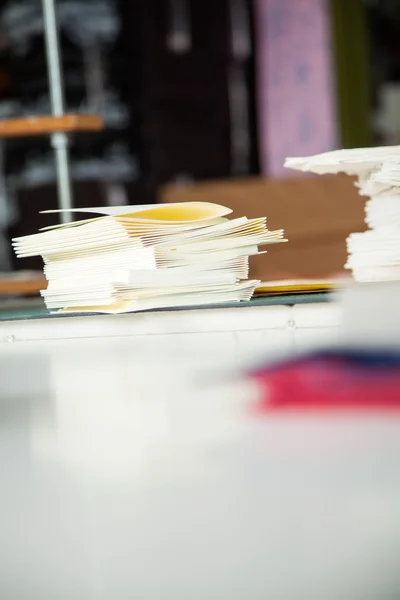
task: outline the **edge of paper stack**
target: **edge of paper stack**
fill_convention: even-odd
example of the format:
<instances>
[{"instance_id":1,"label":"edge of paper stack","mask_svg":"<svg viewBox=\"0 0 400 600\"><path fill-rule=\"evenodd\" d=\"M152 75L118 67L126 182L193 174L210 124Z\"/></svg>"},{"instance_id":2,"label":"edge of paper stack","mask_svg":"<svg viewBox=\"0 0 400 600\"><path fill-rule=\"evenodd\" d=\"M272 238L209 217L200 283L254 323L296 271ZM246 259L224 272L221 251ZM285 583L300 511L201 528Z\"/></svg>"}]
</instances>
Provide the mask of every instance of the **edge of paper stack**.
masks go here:
<instances>
[{"instance_id":1,"label":"edge of paper stack","mask_svg":"<svg viewBox=\"0 0 400 600\"><path fill-rule=\"evenodd\" d=\"M94 213L98 216L51 227L32 235L14 239L12 243L16 254L20 258L41 255L44 262L44 273L48 282L47 289L40 291L49 311L116 313L130 312L164 308L195 306L246 301L250 300L259 281L249 280L249 257L262 253L262 246L285 241L283 230L268 231L265 217L250 219L244 217L228 219L231 209L204 201L173 204L77 209L77 213Z\"/></svg>"},{"instance_id":2,"label":"edge of paper stack","mask_svg":"<svg viewBox=\"0 0 400 600\"><path fill-rule=\"evenodd\" d=\"M368 197L365 208L366 216L365 221L369 229L364 232L351 234L347 240L348 260L345 268L351 271L355 280L361 282L400 280L400 146L387 146L370 148L339 150L303 158L287 158L285 166L292 169L320 174L331 174L344 173L357 177L357 185L360 195Z\"/></svg>"},{"instance_id":3,"label":"edge of paper stack","mask_svg":"<svg viewBox=\"0 0 400 600\"><path fill-rule=\"evenodd\" d=\"M318 294L333 291L341 287L341 282L337 279L324 280L318 279L295 279L291 280L261 281L257 286L255 290L255 296L275 296L286 295L309 294Z\"/></svg>"}]
</instances>

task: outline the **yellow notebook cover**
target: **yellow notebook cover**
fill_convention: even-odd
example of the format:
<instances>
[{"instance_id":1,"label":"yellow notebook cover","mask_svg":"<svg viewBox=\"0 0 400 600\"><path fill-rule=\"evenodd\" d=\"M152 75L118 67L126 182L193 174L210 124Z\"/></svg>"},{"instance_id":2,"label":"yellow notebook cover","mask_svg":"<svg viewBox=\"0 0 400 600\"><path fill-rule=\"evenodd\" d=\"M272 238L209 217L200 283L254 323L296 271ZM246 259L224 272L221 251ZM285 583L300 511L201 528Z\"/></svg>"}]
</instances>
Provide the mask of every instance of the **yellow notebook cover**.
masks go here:
<instances>
[{"instance_id":1,"label":"yellow notebook cover","mask_svg":"<svg viewBox=\"0 0 400 600\"><path fill-rule=\"evenodd\" d=\"M255 291L255 295L270 295L277 294L275 295L310 293L317 293L330 291L340 286L340 282L337 280L283 280L279 281L266 281L260 282Z\"/></svg>"}]
</instances>

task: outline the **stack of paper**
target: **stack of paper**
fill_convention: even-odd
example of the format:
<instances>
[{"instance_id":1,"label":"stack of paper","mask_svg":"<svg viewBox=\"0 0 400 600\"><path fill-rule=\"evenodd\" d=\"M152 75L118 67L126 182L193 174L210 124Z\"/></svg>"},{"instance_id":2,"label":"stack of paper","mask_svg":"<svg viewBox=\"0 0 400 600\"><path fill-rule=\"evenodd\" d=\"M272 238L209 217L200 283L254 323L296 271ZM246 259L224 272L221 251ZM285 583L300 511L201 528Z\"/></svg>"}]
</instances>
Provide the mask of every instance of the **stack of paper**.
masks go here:
<instances>
[{"instance_id":1,"label":"stack of paper","mask_svg":"<svg viewBox=\"0 0 400 600\"><path fill-rule=\"evenodd\" d=\"M249 257L260 253L260 246L284 241L282 230L268 231L265 218L249 219L245 217L227 220L230 209L213 203L192 202L175 204L89 209L77 211L99 213L103 216L52 227L36 234L12 240L17 257L43 256L44 272L49 286L41 293L49 310L116 313L167 307L176 307L245 301L251 299L258 281L248 280Z\"/></svg>"},{"instance_id":2,"label":"stack of paper","mask_svg":"<svg viewBox=\"0 0 400 600\"><path fill-rule=\"evenodd\" d=\"M288 158L285 165L290 168L318 173L344 173L357 176L357 184L360 194L370 198L366 203L366 223L370 229L363 233L355 233L350 235L347 241L348 257L346 268L351 270L356 281L383 281L400 279L400 146L344 150L340 150L306 158Z\"/></svg>"}]
</instances>

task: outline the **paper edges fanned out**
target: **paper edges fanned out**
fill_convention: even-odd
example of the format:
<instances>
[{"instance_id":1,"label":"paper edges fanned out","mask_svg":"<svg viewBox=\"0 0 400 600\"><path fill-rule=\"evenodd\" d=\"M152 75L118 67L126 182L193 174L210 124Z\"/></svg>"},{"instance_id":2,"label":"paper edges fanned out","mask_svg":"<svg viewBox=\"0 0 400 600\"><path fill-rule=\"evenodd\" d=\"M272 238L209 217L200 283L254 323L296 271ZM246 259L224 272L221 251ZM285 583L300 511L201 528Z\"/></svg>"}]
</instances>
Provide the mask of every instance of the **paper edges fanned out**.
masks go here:
<instances>
[{"instance_id":1,"label":"paper edges fanned out","mask_svg":"<svg viewBox=\"0 0 400 600\"><path fill-rule=\"evenodd\" d=\"M337 150L303 158L287 158L284 165L290 169L319 174L345 174L358 177L357 185L360 195L367 196L373 196L399 194L400 180L400 146Z\"/></svg>"},{"instance_id":2,"label":"paper edges fanned out","mask_svg":"<svg viewBox=\"0 0 400 600\"><path fill-rule=\"evenodd\" d=\"M145 214L150 212L162 215L168 215L168 213L176 210L182 212L182 207L185 206L189 213L193 214L196 211L204 215L203 219L206 219L226 216L232 213L232 210L221 205L205 202L188 202L186 203L171 203L143 205L128 205L100 207L93 207L66 209L56 209L43 211L39 214L56 214L69 212L100 215L100 217L107 216L129 216L133 215L137 218L141 218L145 219L145 216L140 217L141 213ZM66 226L61 223L60 227ZM178 222L185 222L180 219ZM189 218L186 222L192 221Z\"/></svg>"},{"instance_id":3,"label":"paper edges fanned out","mask_svg":"<svg viewBox=\"0 0 400 600\"><path fill-rule=\"evenodd\" d=\"M55 227L41 233L13 240L15 251L21 257L41 254L45 260L45 272L50 282L47 290L41 292L50 310L67 310L71 312L120 312L158 308L185 306L244 301L251 298L258 281L248 280L248 256L261 253L258 246L285 241L282 230L268 232L265 218L255 219L238 218L227 221L226 216L233 211L225 207L209 203L193 202L175 204L83 209L76 209L78 213L97 211L102 216ZM166 287L157 289L161 282L152 277L140 285L140 277L135 285L128 284L127 274L133 267L134 271L142 269L172 274L171 279L161 283ZM189 274L181 281L174 276L186 265ZM151 250L153 262L141 255Z\"/></svg>"}]
</instances>

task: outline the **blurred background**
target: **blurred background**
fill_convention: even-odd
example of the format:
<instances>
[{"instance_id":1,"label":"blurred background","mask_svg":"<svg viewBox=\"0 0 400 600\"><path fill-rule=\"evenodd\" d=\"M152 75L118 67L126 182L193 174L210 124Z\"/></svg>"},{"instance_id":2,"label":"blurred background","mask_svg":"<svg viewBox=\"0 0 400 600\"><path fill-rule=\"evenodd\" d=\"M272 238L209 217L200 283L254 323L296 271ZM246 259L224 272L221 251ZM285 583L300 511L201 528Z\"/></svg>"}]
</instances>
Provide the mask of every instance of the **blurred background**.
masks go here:
<instances>
[{"instance_id":1,"label":"blurred background","mask_svg":"<svg viewBox=\"0 0 400 600\"><path fill-rule=\"evenodd\" d=\"M3 312L0 328L0 593L2 600L275 600L399 600L400 494L399 456L400 356L400 286L394 282L346 290L332 296L289 298L242 307L111 316L63 317ZM263 280L290 277L326 277L343 273L348 233L365 230L363 202L349 177L300 176L282 167L287 155L308 155L343 147L400 143L400 0L56 0L67 112L77 116L96 114L105 122L101 130L69 134L74 205L78 207L198 200L220 203L249 218L267 215L270 230L283 227L290 242L254 259L252 276ZM14 260L10 238L32 233L55 220L38 212L58 207L56 172L50 134L27 136L33 118L51 114L41 0L0 0L0 280L20 269L42 270L40 259ZM13 135L7 126L16 118L26 118Z\"/></svg>"},{"instance_id":2,"label":"blurred background","mask_svg":"<svg viewBox=\"0 0 400 600\"><path fill-rule=\"evenodd\" d=\"M198 0L57 0L67 112L99 114L105 122L102 132L80 133L71 138L71 173L76 207L199 199L220 202L249 217L267 214L271 229L284 227L291 244L255 261L253 269L257 278L324 276L340 273L345 262L345 239L350 232L365 230L363 204L356 194L350 180L338 178L298 178L282 167L285 156L307 155L337 148L397 143L400 135L400 4L394 0L216 0L211 3ZM16 262L9 249L10 237L28 234L48 223L38 211L57 207L55 166L49 136L23 137L1 140L0 166L5 176L0 191L1 271L42 267L38 259ZM0 0L0 119L50 114L50 106L41 2L37 0Z\"/></svg>"}]
</instances>

